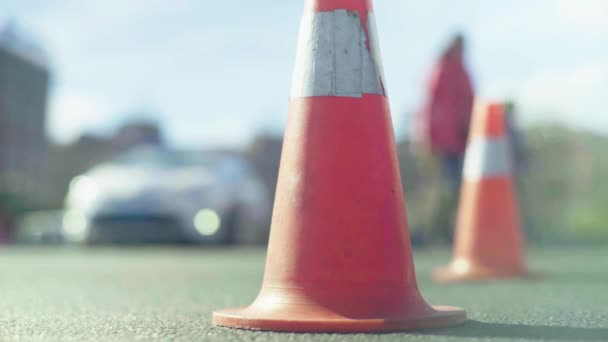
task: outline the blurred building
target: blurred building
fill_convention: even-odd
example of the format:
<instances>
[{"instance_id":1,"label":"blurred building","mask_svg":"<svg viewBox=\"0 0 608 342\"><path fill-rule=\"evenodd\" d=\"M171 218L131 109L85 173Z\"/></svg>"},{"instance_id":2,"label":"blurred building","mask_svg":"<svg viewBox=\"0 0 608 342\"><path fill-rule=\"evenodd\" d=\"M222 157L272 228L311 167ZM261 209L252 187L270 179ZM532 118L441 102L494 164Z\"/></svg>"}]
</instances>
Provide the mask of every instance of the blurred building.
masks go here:
<instances>
[{"instance_id":1,"label":"blurred building","mask_svg":"<svg viewBox=\"0 0 608 342\"><path fill-rule=\"evenodd\" d=\"M47 102L50 74L49 67L45 54L36 44L19 36L11 23L0 28L0 194L5 200L10 197L12 202L17 202L26 207L34 207L44 205L47 189L45 180L49 150L49 145L45 133Z\"/></svg>"},{"instance_id":2,"label":"blurred building","mask_svg":"<svg viewBox=\"0 0 608 342\"><path fill-rule=\"evenodd\" d=\"M112 142L117 148L122 150L131 148L143 144L161 145L163 142L162 134L159 125L153 122L143 121L134 121L126 124L119 128L112 138Z\"/></svg>"}]
</instances>

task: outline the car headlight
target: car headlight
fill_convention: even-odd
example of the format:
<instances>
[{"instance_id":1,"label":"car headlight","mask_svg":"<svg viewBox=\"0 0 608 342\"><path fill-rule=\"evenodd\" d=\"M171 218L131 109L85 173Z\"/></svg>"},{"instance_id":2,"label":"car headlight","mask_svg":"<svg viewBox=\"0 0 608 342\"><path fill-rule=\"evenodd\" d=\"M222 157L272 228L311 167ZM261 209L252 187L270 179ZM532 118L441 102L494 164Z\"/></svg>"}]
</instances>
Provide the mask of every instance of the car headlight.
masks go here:
<instances>
[{"instance_id":1,"label":"car headlight","mask_svg":"<svg viewBox=\"0 0 608 342\"><path fill-rule=\"evenodd\" d=\"M215 210L207 208L199 211L197 213L194 217L194 225L196 229L200 234L205 236L209 236L213 235L217 233L221 225L221 218L219 214Z\"/></svg>"},{"instance_id":2,"label":"car headlight","mask_svg":"<svg viewBox=\"0 0 608 342\"><path fill-rule=\"evenodd\" d=\"M68 196L66 200L66 204L71 207L87 208L97 201L100 195L100 187L95 181L95 180L88 176L76 176L70 183Z\"/></svg>"},{"instance_id":3,"label":"car headlight","mask_svg":"<svg viewBox=\"0 0 608 342\"><path fill-rule=\"evenodd\" d=\"M86 216L83 212L76 210L69 210L64 213L63 220L63 231L66 237L69 241L76 242L81 242L85 240L88 232L89 224L88 220Z\"/></svg>"}]
</instances>

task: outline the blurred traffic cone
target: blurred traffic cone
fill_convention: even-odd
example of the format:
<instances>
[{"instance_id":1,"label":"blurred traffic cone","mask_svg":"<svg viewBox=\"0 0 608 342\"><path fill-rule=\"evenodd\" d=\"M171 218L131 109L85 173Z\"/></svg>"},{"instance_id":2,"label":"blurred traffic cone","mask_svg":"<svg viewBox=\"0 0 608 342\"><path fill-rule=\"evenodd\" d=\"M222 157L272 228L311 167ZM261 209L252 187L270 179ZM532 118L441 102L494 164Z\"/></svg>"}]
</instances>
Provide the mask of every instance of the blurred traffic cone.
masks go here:
<instances>
[{"instance_id":1,"label":"blurred traffic cone","mask_svg":"<svg viewBox=\"0 0 608 342\"><path fill-rule=\"evenodd\" d=\"M514 185L511 173L511 156L508 143L505 107L500 104L486 104L478 103L474 111L469 142L465 157L461 195L455 235L454 259L448 267L439 269L433 275L437 281L446 282L505 278L524 276L528 274L524 262L523 240L520 225L520 220Z\"/></svg>"},{"instance_id":2,"label":"blurred traffic cone","mask_svg":"<svg viewBox=\"0 0 608 342\"><path fill-rule=\"evenodd\" d=\"M430 307L419 293L415 276L395 144L378 48L371 0L312 0L307 3L302 25L281 164L263 285L255 302L250 307L217 311L213 316L214 325L257 330L300 332L372 332L448 326L464 322L467 316L463 310L449 307Z\"/></svg>"}]
</instances>

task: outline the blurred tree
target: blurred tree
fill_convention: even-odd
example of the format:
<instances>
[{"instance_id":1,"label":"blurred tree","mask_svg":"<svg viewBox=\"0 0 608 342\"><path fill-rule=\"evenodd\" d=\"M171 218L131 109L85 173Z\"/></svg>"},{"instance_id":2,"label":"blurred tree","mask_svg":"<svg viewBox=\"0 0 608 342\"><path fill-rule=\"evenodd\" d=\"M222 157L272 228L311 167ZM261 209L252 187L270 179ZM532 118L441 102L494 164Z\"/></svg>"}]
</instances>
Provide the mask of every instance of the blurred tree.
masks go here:
<instances>
[{"instance_id":1,"label":"blurred tree","mask_svg":"<svg viewBox=\"0 0 608 342\"><path fill-rule=\"evenodd\" d=\"M524 229L530 240L541 242L608 242L608 211L604 208L608 200L608 182L604 179L608 173L608 137L598 135L583 131L576 131L560 125L545 124L532 127L522 132L526 143L526 167L520 169L518 191ZM425 243L420 234L434 213L432 206L440 191L437 161L414 152L408 141L398 143L399 158L408 212L408 220L414 242Z\"/></svg>"}]
</instances>

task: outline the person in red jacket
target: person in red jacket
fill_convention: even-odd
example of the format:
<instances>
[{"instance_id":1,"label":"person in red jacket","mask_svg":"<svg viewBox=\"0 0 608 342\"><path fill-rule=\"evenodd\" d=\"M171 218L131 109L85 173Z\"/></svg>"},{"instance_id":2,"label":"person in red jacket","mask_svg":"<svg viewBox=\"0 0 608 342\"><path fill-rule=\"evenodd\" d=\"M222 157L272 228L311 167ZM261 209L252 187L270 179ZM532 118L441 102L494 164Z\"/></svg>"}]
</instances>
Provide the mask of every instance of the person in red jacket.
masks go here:
<instances>
[{"instance_id":1,"label":"person in red jacket","mask_svg":"<svg viewBox=\"0 0 608 342\"><path fill-rule=\"evenodd\" d=\"M418 134L424 149L439 159L441 171L442 184L440 204L434 215L432 231L435 238L438 234L443 238L451 239L451 230L460 186L464 156L467 142L474 99L474 92L472 83L464 61L464 37L458 33L451 41L448 47L442 54L432 73L428 87L426 100L420 114L421 126Z\"/></svg>"}]
</instances>

